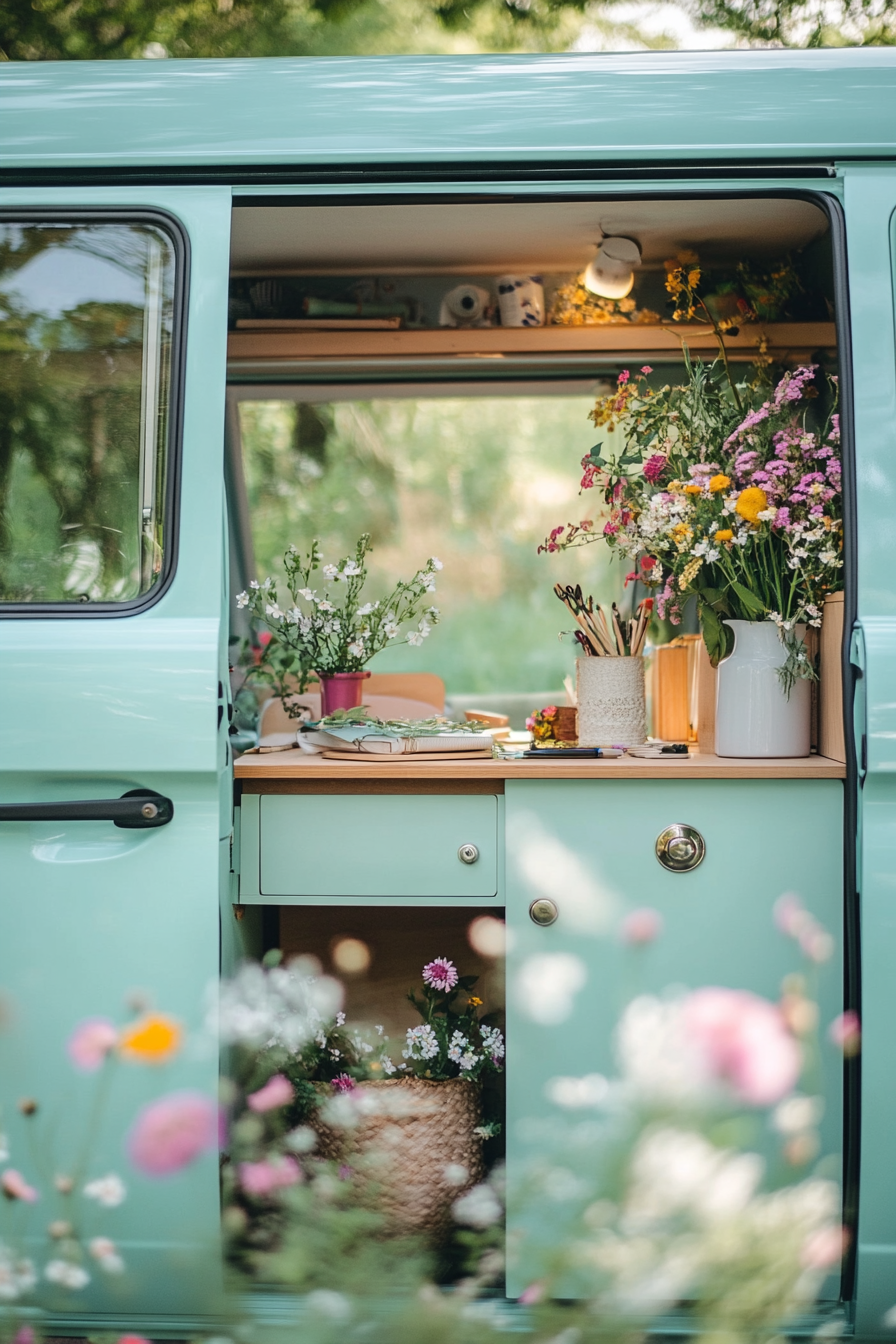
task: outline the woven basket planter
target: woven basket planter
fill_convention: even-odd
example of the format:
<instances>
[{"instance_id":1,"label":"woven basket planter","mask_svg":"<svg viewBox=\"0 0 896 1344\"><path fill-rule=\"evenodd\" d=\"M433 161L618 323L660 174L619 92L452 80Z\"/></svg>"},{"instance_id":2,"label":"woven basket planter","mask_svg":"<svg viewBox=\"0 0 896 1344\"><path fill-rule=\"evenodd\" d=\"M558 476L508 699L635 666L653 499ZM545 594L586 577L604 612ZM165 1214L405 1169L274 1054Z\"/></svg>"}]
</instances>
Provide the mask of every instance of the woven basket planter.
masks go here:
<instances>
[{"instance_id":1,"label":"woven basket planter","mask_svg":"<svg viewBox=\"0 0 896 1344\"><path fill-rule=\"evenodd\" d=\"M336 1128L315 1117L312 1123L318 1135L318 1155L351 1166L354 1179L374 1198L376 1208L385 1215L391 1234L426 1234L436 1238L451 1226L451 1205L459 1196L483 1178L482 1139L472 1131L481 1123L480 1084L461 1078L439 1081L407 1077L360 1083L356 1090L368 1094L375 1108L373 1114L363 1115L357 1125ZM465 1168L467 1178L451 1181L458 1167ZM333 1095L328 1085L317 1085L318 1091Z\"/></svg>"}]
</instances>

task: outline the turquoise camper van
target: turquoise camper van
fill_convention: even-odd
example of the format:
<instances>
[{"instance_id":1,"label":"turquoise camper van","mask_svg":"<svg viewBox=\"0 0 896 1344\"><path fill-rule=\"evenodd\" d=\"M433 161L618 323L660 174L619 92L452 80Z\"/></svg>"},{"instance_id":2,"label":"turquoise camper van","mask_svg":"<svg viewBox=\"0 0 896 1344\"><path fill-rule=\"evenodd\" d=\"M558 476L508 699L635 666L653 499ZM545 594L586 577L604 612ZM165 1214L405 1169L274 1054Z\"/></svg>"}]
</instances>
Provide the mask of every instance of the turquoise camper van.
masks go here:
<instances>
[{"instance_id":1,"label":"turquoise camper van","mask_svg":"<svg viewBox=\"0 0 896 1344\"><path fill-rule=\"evenodd\" d=\"M775 1000L794 955L772 920L782 894L795 892L832 940L817 971L822 1027L844 1012L862 1013L862 1052L845 1060L823 1033L823 1150L836 1158L848 1248L804 1331L886 1338L896 1298L896 486L896 54L870 49L633 55L5 64L0 69L0 983L9 1011L2 1039L2 1127L25 1183L50 1182L33 1235L52 1214L52 1175L29 1166L27 1126L47 1119L64 1173L86 1129L96 1129L86 1180L124 1172L129 1199L105 1187L109 1231L129 1268L67 1295L53 1282L36 1298L51 1336L127 1329L160 1338L213 1329L221 1239L220 1165L211 1151L169 1181L126 1169L121 1136L159 1091L217 1096L219 1057L206 1016L209 985L274 947L345 971L350 1002L366 1020L405 1029L399 1001L423 964L449 954L481 980L506 1025L506 1144L510 1182L538 1146L552 1078L607 1075L622 982L620 945L607 935L605 903L658 912L665 932L643 955L641 989L724 985ZM488 712L512 730L560 696L576 650L555 640L568 617L550 591L555 582L620 596L623 576L599 545L538 556L545 535L579 517L579 461L593 446L587 410L638 377L657 390L683 371L682 336L693 358L715 359L721 329L731 368L815 366L839 382L843 470L843 580L826 606L811 750L717 750L710 663L694 655L701 698L692 723L657 736L694 739L688 754L373 760L245 749L296 725L243 683L257 631L235 599L315 535L344 555L366 531L388 579L442 556L443 623L423 648L390 649L374 664L369 693L395 715ZM99 1121L91 1120L95 1084L65 1054L75 1024L122 1017L149 1004L187 1028L187 1042L164 1070L122 1064ZM484 915L509 929L506 1003L486 943L470 948L467 926ZM669 314L699 267L719 278L709 306ZM555 976L551 1000L529 1012L527 966ZM581 289L602 251L618 289ZM282 1299L259 1293L256 1311L276 1320Z\"/></svg>"}]
</instances>

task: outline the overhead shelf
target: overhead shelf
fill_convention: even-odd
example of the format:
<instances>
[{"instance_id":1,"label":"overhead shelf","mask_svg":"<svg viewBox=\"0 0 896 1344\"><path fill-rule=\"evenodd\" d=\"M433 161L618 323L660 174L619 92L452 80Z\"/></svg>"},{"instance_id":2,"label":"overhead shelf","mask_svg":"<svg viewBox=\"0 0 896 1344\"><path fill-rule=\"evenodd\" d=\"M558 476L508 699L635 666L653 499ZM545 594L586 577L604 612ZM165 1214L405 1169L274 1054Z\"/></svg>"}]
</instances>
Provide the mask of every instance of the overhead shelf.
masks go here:
<instances>
[{"instance_id":1,"label":"overhead shelf","mask_svg":"<svg viewBox=\"0 0 896 1344\"><path fill-rule=\"evenodd\" d=\"M250 361L277 361L435 357L497 358L524 355L557 355L591 353L616 359L629 357L670 359L679 353L683 341L692 353L712 357L719 347L711 327L701 324L660 324L608 323L600 326L413 330L276 330L231 332L228 337L228 359L232 367ZM764 337L769 355L804 361L820 349L836 349L836 334L833 322L751 324L740 328L737 335L727 334L724 341L730 357L743 362L753 359Z\"/></svg>"}]
</instances>

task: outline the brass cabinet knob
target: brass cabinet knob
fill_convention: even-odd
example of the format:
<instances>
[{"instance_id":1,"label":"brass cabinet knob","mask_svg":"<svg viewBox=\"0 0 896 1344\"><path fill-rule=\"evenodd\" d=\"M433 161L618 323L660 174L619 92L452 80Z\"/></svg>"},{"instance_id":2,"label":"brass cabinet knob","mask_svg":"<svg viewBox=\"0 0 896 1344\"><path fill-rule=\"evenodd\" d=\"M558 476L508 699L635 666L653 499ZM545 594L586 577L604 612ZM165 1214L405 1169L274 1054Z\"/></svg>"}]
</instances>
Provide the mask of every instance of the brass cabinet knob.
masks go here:
<instances>
[{"instance_id":1,"label":"brass cabinet knob","mask_svg":"<svg viewBox=\"0 0 896 1344\"><path fill-rule=\"evenodd\" d=\"M473 844L462 844L458 850L458 857L463 864L471 865L477 862L479 858L479 850L477 846Z\"/></svg>"},{"instance_id":2,"label":"brass cabinet knob","mask_svg":"<svg viewBox=\"0 0 896 1344\"><path fill-rule=\"evenodd\" d=\"M542 927L551 926L558 918L558 909L554 901L548 898L541 898L532 902L529 907L529 915L533 922Z\"/></svg>"},{"instance_id":3,"label":"brass cabinet knob","mask_svg":"<svg viewBox=\"0 0 896 1344\"><path fill-rule=\"evenodd\" d=\"M703 837L693 826L681 823L669 825L657 838L655 848L656 856L661 865L668 871L678 873L691 871L698 867L705 857L706 847Z\"/></svg>"}]
</instances>

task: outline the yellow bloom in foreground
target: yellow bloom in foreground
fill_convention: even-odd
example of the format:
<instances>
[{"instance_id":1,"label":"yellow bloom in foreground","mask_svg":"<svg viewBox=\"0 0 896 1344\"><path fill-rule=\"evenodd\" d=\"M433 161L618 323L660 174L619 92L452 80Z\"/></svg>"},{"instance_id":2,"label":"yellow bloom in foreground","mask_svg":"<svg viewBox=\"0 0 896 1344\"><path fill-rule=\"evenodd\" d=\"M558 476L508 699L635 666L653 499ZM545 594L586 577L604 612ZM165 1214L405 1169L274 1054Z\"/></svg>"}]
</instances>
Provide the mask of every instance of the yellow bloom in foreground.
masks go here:
<instances>
[{"instance_id":1,"label":"yellow bloom in foreground","mask_svg":"<svg viewBox=\"0 0 896 1344\"><path fill-rule=\"evenodd\" d=\"M733 531L730 529L718 529L714 535L714 540L721 542L730 542L733 538Z\"/></svg>"},{"instance_id":2,"label":"yellow bloom in foreground","mask_svg":"<svg viewBox=\"0 0 896 1344\"><path fill-rule=\"evenodd\" d=\"M149 1014L122 1031L119 1043L121 1054L136 1061L150 1063L161 1063L166 1061L178 1051L183 1037L182 1027L173 1019L161 1014Z\"/></svg>"},{"instance_id":3,"label":"yellow bloom in foreground","mask_svg":"<svg viewBox=\"0 0 896 1344\"><path fill-rule=\"evenodd\" d=\"M702 487L696 483L692 482L684 486L684 491L686 494L697 495L701 493Z\"/></svg>"},{"instance_id":4,"label":"yellow bloom in foreground","mask_svg":"<svg viewBox=\"0 0 896 1344\"><path fill-rule=\"evenodd\" d=\"M738 497L735 508L737 513L746 520L755 526L758 526L758 515L768 507L768 498L764 490L758 487L752 486L743 490Z\"/></svg>"},{"instance_id":5,"label":"yellow bloom in foreground","mask_svg":"<svg viewBox=\"0 0 896 1344\"><path fill-rule=\"evenodd\" d=\"M712 477L709 482L709 490L713 493L717 493L728 488L731 482L729 477L720 473Z\"/></svg>"},{"instance_id":6,"label":"yellow bloom in foreground","mask_svg":"<svg viewBox=\"0 0 896 1344\"><path fill-rule=\"evenodd\" d=\"M688 562L681 574L679 580L679 589L683 592L693 580L703 563L702 557L695 557Z\"/></svg>"},{"instance_id":7,"label":"yellow bloom in foreground","mask_svg":"<svg viewBox=\"0 0 896 1344\"><path fill-rule=\"evenodd\" d=\"M471 996L469 1000L469 1004L476 1007L481 1006L483 1002L480 998L475 996Z\"/></svg>"}]
</instances>

